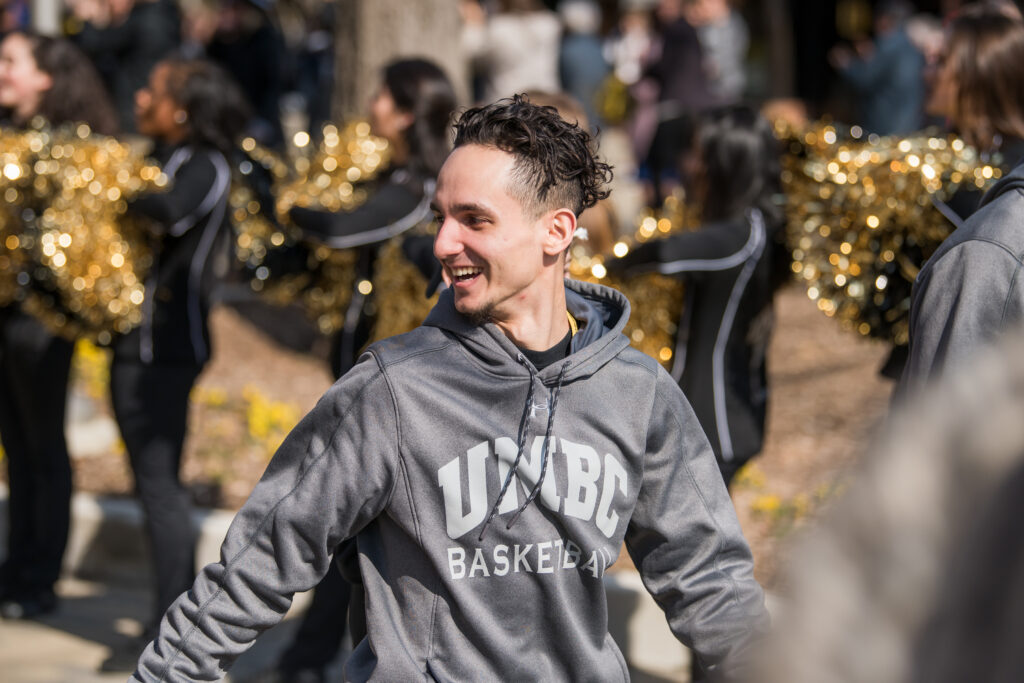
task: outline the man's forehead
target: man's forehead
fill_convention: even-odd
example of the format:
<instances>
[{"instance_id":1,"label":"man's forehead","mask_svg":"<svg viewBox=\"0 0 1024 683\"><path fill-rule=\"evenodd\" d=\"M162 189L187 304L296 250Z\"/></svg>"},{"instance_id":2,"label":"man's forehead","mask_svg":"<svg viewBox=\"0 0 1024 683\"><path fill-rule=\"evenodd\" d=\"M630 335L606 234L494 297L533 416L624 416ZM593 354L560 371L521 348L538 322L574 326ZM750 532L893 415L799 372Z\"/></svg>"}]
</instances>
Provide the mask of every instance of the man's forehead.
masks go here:
<instances>
[{"instance_id":1,"label":"man's forehead","mask_svg":"<svg viewBox=\"0 0 1024 683\"><path fill-rule=\"evenodd\" d=\"M507 194L506 189L510 173L515 161L513 156L496 148L477 145L465 145L455 149L449 156L442 167L438 177L437 194L438 201L451 202L471 201L466 197L476 197L478 201L481 195Z\"/></svg>"},{"instance_id":2,"label":"man's forehead","mask_svg":"<svg viewBox=\"0 0 1024 683\"><path fill-rule=\"evenodd\" d=\"M498 175L502 175L510 171L514 165L515 159L512 155L495 147L472 144L468 144L456 148L450 154L442 167L439 180L447 176L463 176L467 175L471 177L488 178Z\"/></svg>"}]
</instances>

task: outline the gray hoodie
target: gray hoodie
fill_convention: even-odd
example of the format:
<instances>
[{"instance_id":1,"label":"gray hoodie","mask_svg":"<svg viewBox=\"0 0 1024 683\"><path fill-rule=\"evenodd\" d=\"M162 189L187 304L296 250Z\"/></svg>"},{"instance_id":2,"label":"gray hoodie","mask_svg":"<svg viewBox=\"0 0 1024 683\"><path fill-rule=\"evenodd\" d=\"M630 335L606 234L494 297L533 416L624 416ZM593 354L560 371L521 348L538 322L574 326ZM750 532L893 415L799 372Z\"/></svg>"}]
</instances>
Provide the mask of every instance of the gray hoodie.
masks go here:
<instances>
[{"instance_id":1,"label":"gray hoodie","mask_svg":"<svg viewBox=\"0 0 1024 683\"><path fill-rule=\"evenodd\" d=\"M1003 330L1024 318L1024 164L1020 164L999 181L985 194L977 211L943 243L922 269L914 284L910 314L910 338L909 359L902 378L902 389L912 388L941 373L952 363L960 362L975 349L990 342Z\"/></svg>"},{"instance_id":2,"label":"gray hoodie","mask_svg":"<svg viewBox=\"0 0 1024 683\"><path fill-rule=\"evenodd\" d=\"M345 668L348 680L559 680L628 681L625 661L609 635L603 577L625 541L646 586L665 611L672 631L713 667L718 667L766 624L762 592L752 575L752 560L707 440L678 386L654 360L631 348L622 332L630 308L624 296L602 286L573 282L567 286L568 309L582 325L567 359L538 372L494 324L474 325L455 311L450 293L445 293L421 328L373 345L287 438L229 530L219 563L208 566L166 613L158 637L141 658L134 680L217 680L261 632L281 620L295 592L313 587L328 569L334 547L356 535L366 593L368 637L356 647Z\"/></svg>"}]
</instances>

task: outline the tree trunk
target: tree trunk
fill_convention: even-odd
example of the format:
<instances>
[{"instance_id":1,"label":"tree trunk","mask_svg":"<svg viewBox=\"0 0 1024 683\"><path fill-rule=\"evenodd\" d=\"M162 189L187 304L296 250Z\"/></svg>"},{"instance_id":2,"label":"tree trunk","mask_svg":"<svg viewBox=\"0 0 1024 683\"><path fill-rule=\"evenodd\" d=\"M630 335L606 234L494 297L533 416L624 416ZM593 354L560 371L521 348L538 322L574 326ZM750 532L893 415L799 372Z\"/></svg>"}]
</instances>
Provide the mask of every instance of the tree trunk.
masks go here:
<instances>
[{"instance_id":1,"label":"tree trunk","mask_svg":"<svg viewBox=\"0 0 1024 683\"><path fill-rule=\"evenodd\" d=\"M338 0L335 40L335 82L332 112L336 121L365 115L370 98L380 84L381 70L391 60L402 57L421 57L432 60L442 68L453 82L460 102L468 101L468 68L460 49L459 35L461 24L457 2L452 0Z\"/></svg>"},{"instance_id":2,"label":"tree trunk","mask_svg":"<svg viewBox=\"0 0 1024 683\"><path fill-rule=\"evenodd\" d=\"M61 36L63 7L60 0L31 0L31 28L36 32L42 35L53 36Z\"/></svg>"}]
</instances>

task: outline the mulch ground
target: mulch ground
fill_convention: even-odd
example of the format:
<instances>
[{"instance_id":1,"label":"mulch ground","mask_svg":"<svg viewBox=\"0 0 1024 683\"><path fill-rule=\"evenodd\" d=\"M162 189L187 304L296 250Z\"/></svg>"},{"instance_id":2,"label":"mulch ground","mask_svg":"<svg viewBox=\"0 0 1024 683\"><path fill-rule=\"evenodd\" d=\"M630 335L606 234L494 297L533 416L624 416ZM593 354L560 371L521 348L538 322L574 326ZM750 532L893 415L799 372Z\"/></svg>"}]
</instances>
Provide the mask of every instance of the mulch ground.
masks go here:
<instances>
[{"instance_id":1,"label":"mulch ground","mask_svg":"<svg viewBox=\"0 0 1024 683\"><path fill-rule=\"evenodd\" d=\"M844 475L870 441L871 433L887 409L892 384L877 374L888 351L886 345L846 331L819 312L797 284L782 290L777 299L775 336L770 351L771 404L765 449L734 486L733 496L742 525L754 551L760 581L771 588L787 543L798 529L819 513L841 484ZM234 508L241 504L266 466L268 441L253 438L253 417L230 407L239 404L243 395L289 407L299 416L309 410L332 381L325 361L315 353L290 350L276 343L231 308L220 308L212 315L215 355L200 380L200 393L215 399L193 405L191 432L183 466L183 476L200 504ZM78 490L127 495L132 482L123 453L75 459L75 483Z\"/></svg>"}]
</instances>

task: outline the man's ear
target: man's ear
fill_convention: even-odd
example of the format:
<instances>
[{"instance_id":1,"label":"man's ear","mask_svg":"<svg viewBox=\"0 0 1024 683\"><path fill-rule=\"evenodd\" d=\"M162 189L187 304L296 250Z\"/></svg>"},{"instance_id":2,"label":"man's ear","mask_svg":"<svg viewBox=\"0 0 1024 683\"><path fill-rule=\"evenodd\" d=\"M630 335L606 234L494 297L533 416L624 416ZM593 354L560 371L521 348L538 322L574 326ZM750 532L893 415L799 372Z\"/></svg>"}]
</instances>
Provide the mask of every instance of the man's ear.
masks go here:
<instances>
[{"instance_id":1,"label":"man's ear","mask_svg":"<svg viewBox=\"0 0 1024 683\"><path fill-rule=\"evenodd\" d=\"M574 212L566 208L556 210L550 215L547 234L544 243L544 252L549 255L555 256L565 251L571 243L577 227L577 220Z\"/></svg>"}]
</instances>

